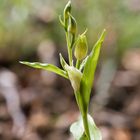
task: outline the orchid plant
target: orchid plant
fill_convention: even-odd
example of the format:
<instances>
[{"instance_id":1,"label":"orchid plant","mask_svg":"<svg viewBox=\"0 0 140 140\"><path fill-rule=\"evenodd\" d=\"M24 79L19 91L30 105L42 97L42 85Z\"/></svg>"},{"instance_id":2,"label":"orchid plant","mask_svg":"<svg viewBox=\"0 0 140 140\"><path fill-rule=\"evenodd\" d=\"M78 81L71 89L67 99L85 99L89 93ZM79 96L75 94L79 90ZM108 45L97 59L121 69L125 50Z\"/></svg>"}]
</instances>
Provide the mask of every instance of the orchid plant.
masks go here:
<instances>
[{"instance_id":1,"label":"orchid plant","mask_svg":"<svg viewBox=\"0 0 140 140\"><path fill-rule=\"evenodd\" d=\"M20 61L21 64L24 64L31 67L45 70L53 72L69 80L72 86L76 100L78 106L80 111L80 116L77 122L74 122L70 127L70 131L73 135L75 140L101 140L102 138L100 131L96 126L93 119L88 113L88 109L90 98L91 91L93 84L94 76L99 56L101 47L104 39L105 33L105 28L103 31L97 42L94 44L92 49L90 53L88 55L88 46L86 34L87 30L86 29L84 33L77 35L77 23L71 12L71 1L69 1L66 5L64 9L62 17L60 14L59 19L61 24L64 29L66 37L68 56L68 58L69 62L67 63L63 57L61 53L60 54L60 62L62 66L62 69L58 68L58 67L51 64L46 63L32 62ZM76 62L74 61L73 56L75 56L76 60Z\"/></svg>"}]
</instances>

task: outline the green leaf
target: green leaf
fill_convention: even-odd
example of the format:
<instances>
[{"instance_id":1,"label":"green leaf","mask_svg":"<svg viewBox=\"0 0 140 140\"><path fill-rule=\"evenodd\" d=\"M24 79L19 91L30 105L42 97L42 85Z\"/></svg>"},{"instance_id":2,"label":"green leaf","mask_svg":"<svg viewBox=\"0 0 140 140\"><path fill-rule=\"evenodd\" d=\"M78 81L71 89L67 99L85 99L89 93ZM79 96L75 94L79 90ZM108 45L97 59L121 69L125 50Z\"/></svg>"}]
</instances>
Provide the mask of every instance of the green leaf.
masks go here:
<instances>
[{"instance_id":1,"label":"green leaf","mask_svg":"<svg viewBox=\"0 0 140 140\"><path fill-rule=\"evenodd\" d=\"M104 29L100 37L94 46L91 52L86 61L85 66L83 72L83 74L80 86L80 91L82 98L85 101L83 101L86 107L85 108L87 109L89 102L91 90L93 83L94 75L96 68L100 52L100 49L102 45L104 38L105 34L105 30ZM86 109L85 111L87 111Z\"/></svg>"},{"instance_id":2,"label":"green leaf","mask_svg":"<svg viewBox=\"0 0 140 140\"><path fill-rule=\"evenodd\" d=\"M101 132L100 131L95 124L94 121L90 115L88 115L88 120L89 126L90 136L91 140L102 140Z\"/></svg>"},{"instance_id":3,"label":"green leaf","mask_svg":"<svg viewBox=\"0 0 140 140\"><path fill-rule=\"evenodd\" d=\"M76 122L73 123L70 128L70 131L73 135L75 139L76 140L80 140L80 139L82 136L84 132L84 128L81 116L80 119Z\"/></svg>"},{"instance_id":4,"label":"green leaf","mask_svg":"<svg viewBox=\"0 0 140 140\"><path fill-rule=\"evenodd\" d=\"M89 56L87 56L82 62L80 65L79 71L80 70L81 72L84 67L87 61Z\"/></svg>"},{"instance_id":5,"label":"green leaf","mask_svg":"<svg viewBox=\"0 0 140 140\"><path fill-rule=\"evenodd\" d=\"M59 68L51 64L45 63L34 62L30 63L32 62L20 61L20 63L34 68L41 69L53 72L63 77L68 79L67 73Z\"/></svg>"},{"instance_id":6,"label":"green leaf","mask_svg":"<svg viewBox=\"0 0 140 140\"><path fill-rule=\"evenodd\" d=\"M61 53L59 53L60 61L62 67L65 71L65 66L67 65L68 67L68 65L63 57Z\"/></svg>"},{"instance_id":7,"label":"green leaf","mask_svg":"<svg viewBox=\"0 0 140 140\"><path fill-rule=\"evenodd\" d=\"M88 140L87 136L86 136L84 133L80 139L81 140Z\"/></svg>"},{"instance_id":8,"label":"green leaf","mask_svg":"<svg viewBox=\"0 0 140 140\"><path fill-rule=\"evenodd\" d=\"M73 135L75 139L76 140L88 140L88 139L84 133L84 128L82 118L81 116L78 121L73 123L70 128L70 131ZM102 140L101 133L97 127L96 126L93 119L92 118L88 113L88 123L89 127L90 135L91 140Z\"/></svg>"},{"instance_id":9,"label":"green leaf","mask_svg":"<svg viewBox=\"0 0 140 140\"><path fill-rule=\"evenodd\" d=\"M62 26L65 27L63 20L62 21L62 17L63 16L59 15L59 20Z\"/></svg>"},{"instance_id":10,"label":"green leaf","mask_svg":"<svg viewBox=\"0 0 140 140\"><path fill-rule=\"evenodd\" d=\"M74 90L74 92L75 92L79 91L80 87L80 82L82 77L82 73L77 69L75 67L66 65L65 68L68 74L69 79Z\"/></svg>"}]
</instances>

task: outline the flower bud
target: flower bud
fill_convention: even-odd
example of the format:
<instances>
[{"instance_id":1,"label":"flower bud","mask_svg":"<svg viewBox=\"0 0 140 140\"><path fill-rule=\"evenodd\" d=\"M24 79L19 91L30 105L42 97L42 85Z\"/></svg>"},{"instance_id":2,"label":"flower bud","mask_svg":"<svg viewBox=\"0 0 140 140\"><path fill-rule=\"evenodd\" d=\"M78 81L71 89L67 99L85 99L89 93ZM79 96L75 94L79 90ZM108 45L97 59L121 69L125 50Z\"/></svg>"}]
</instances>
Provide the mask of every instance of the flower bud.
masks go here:
<instances>
[{"instance_id":1,"label":"flower bud","mask_svg":"<svg viewBox=\"0 0 140 140\"><path fill-rule=\"evenodd\" d=\"M79 36L76 44L74 54L76 58L76 59L81 60L85 58L87 54L88 48L87 42L87 38L86 38L85 34L83 34Z\"/></svg>"},{"instance_id":2,"label":"flower bud","mask_svg":"<svg viewBox=\"0 0 140 140\"><path fill-rule=\"evenodd\" d=\"M71 34L75 35L76 33L77 28L77 24L75 18L70 14L69 13L70 17L70 23L68 29Z\"/></svg>"},{"instance_id":3,"label":"flower bud","mask_svg":"<svg viewBox=\"0 0 140 140\"><path fill-rule=\"evenodd\" d=\"M65 68L67 70L70 81L72 86L74 90L74 92L77 92L80 88L80 84L82 76L82 73L77 69L75 67L66 65Z\"/></svg>"},{"instance_id":4,"label":"flower bud","mask_svg":"<svg viewBox=\"0 0 140 140\"><path fill-rule=\"evenodd\" d=\"M68 1L68 2L65 7L63 13L64 18L64 22L66 30L67 30L69 19L69 14L71 11L71 1Z\"/></svg>"}]
</instances>

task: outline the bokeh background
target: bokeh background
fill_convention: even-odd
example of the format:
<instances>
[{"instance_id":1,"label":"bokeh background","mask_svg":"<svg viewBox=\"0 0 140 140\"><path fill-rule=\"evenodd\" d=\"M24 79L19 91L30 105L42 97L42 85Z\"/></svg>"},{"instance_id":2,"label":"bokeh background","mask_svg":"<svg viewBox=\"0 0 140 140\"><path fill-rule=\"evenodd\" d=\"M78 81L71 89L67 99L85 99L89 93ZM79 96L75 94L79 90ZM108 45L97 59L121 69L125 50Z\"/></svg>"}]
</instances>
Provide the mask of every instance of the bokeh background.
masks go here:
<instances>
[{"instance_id":1,"label":"bokeh background","mask_svg":"<svg viewBox=\"0 0 140 140\"><path fill-rule=\"evenodd\" d=\"M34 69L19 64L19 60L47 62L54 64L60 67L59 58L59 52L61 52L66 59L67 57L66 45L64 31L59 22L58 17L63 11L64 6L68 2L65 0L0 0L0 140L73 140L73 139L69 132L69 125L78 118L79 114L72 89L68 81L52 73ZM102 48L101 55L97 69L92 92L90 105L89 109L97 124L102 132L103 140L140 140L140 0L72 0L72 11L77 20L78 26L78 33L82 33L88 27L87 37L88 36L89 51L98 38L102 30L106 27L107 33L106 38Z\"/></svg>"}]
</instances>

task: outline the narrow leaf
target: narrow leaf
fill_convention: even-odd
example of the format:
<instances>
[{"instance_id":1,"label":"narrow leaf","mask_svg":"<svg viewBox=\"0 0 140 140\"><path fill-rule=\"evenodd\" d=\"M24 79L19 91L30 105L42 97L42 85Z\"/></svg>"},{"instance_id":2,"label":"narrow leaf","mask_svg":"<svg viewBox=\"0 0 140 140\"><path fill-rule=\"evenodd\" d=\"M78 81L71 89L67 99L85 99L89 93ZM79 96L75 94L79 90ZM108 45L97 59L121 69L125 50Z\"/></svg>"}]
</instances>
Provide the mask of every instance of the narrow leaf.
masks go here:
<instances>
[{"instance_id":1,"label":"narrow leaf","mask_svg":"<svg viewBox=\"0 0 140 140\"><path fill-rule=\"evenodd\" d=\"M81 72L84 67L87 61L89 56L87 56L82 62L80 65L79 71L80 70Z\"/></svg>"},{"instance_id":2,"label":"narrow leaf","mask_svg":"<svg viewBox=\"0 0 140 140\"><path fill-rule=\"evenodd\" d=\"M62 22L62 17L63 16L59 15L59 20L62 26L65 27L63 20Z\"/></svg>"},{"instance_id":3,"label":"narrow leaf","mask_svg":"<svg viewBox=\"0 0 140 140\"><path fill-rule=\"evenodd\" d=\"M65 66L67 65L68 67L68 65L63 57L61 53L59 53L61 66L62 66L65 71Z\"/></svg>"},{"instance_id":4,"label":"narrow leaf","mask_svg":"<svg viewBox=\"0 0 140 140\"><path fill-rule=\"evenodd\" d=\"M99 39L94 46L89 56L88 57L87 61L86 61L84 69L82 78L80 86L80 92L82 97L83 97L84 103L87 107L89 102L90 96L90 94L93 82L94 76L94 75L96 68L100 52L100 49L102 45L104 38L105 34L105 30L104 30L101 35Z\"/></svg>"},{"instance_id":5,"label":"narrow leaf","mask_svg":"<svg viewBox=\"0 0 140 140\"><path fill-rule=\"evenodd\" d=\"M20 61L20 63L34 68L41 69L53 72L67 79L68 79L67 73L59 68L51 64L45 63L34 62L30 63L32 62Z\"/></svg>"}]
</instances>

